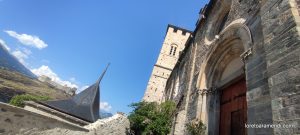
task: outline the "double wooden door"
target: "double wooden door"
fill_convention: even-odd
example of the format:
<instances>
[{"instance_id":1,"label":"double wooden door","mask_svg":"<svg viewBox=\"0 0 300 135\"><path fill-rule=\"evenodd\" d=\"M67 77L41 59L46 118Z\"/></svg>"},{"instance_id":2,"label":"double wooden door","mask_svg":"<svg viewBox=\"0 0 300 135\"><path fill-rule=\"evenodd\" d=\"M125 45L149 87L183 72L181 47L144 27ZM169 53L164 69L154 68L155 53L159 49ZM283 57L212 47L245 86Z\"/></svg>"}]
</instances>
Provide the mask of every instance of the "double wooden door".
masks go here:
<instances>
[{"instance_id":1,"label":"double wooden door","mask_svg":"<svg viewBox=\"0 0 300 135\"><path fill-rule=\"evenodd\" d=\"M245 124L247 120L247 110L246 93L247 89L246 87L246 83L245 79L241 79L241 80L229 86L222 90L222 92L220 101L220 117L219 134L222 135L246 135L246 133Z\"/></svg>"}]
</instances>

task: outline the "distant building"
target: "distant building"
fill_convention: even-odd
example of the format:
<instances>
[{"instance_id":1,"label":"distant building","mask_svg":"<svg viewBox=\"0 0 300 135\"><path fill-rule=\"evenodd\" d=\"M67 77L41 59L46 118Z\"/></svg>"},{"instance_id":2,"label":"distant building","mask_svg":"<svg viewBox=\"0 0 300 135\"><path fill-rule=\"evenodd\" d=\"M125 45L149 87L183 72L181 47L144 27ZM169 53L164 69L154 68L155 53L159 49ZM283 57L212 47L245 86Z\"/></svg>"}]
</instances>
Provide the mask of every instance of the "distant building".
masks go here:
<instances>
[{"instance_id":1,"label":"distant building","mask_svg":"<svg viewBox=\"0 0 300 135\"><path fill-rule=\"evenodd\" d=\"M41 76L39 76L38 79L39 81L47 83L56 88L63 91L64 92L72 96L74 96L77 89L78 88L73 88L69 87L66 85L64 85L64 86L53 81L52 80L52 79L47 76L43 75Z\"/></svg>"},{"instance_id":2,"label":"distant building","mask_svg":"<svg viewBox=\"0 0 300 135\"><path fill-rule=\"evenodd\" d=\"M189 132L185 129L186 124L194 120L199 119L203 121L207 127L206 134L211 135L252 135L263 134L267 135L282 134L300 134L299 125L300 109L300 29L299 2L295 0L283 0L279 1L269 0L258 1L258 0L212 0L200 12L200 17L196 24L196 28L191 36L187 36L188 39L179 36L175 37L168 35L173 32L169 25L167 35L157 63L150 78L147 89L143 100L160 102L163 100L172 100L176 103L177 109L172 126L172 135L185 135ZM182 41L178 46L183 48L178 49L183 53L170 61L164 57L170 57L167 51L170 51L171 43ZM245 124L251 124L247 129Z\"/></svg>"}]
</instances>

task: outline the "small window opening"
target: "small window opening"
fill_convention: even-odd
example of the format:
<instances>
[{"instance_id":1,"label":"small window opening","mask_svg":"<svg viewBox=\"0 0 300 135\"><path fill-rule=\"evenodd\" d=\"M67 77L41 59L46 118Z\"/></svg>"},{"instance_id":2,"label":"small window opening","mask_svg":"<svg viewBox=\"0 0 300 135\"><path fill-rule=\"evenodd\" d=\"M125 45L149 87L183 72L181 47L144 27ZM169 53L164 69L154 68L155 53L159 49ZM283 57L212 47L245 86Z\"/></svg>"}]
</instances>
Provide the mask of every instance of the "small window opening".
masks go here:
<instances>
[{"instance_id":1,"label":"small window opening","mask_svg":"<svg viewBox=\"0 0 300 135\"><path fill-rule=\"evenodd\" d=\"M174 47L173 56L175 56L177 47Z\"/></svg>"},{"instance_id":2,"label":"small window opening","mask_svg":"<svg viewBox=\"0 0 300 135\"><path fill-rule=\"evenodd\" d=\"M173 31L175 34L177 31L177 29L174 28Z\"/></svg>"},{"instance_id":3,"label":"small window opening","mask_svg":"<svg viewBox=\"0 0 300 135\"><path fill-rule=\"evenodd\" d=\"M173 51L173 46L171 46L171 49L169 55L171 55Z\"/></svg>"},{"instance_id":4,"label":"small window opening","mask_svg":"<svg viewBox=\"0 0 300 135\"><path fill-rule=\"evenodd\" d=\"M224 16L224 17L221 22L217 32L218 32L218 34L222 31L228 18L229 12Z\"/></svg>"}]
</instances>

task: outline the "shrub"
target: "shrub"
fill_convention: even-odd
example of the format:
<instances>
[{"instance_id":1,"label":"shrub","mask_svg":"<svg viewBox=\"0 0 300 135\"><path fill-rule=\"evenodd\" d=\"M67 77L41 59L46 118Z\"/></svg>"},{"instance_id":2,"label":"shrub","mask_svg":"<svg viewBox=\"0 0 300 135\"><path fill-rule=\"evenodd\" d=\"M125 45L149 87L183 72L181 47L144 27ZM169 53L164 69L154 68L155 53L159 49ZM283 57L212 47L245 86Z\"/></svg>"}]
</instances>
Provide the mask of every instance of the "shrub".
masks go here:
<instances>
[{"instance_id":1,"label":"shrub","mask_svg":"<svg viewBox=\"0 0 300 135\"><path fill-rule=\"evenodd\" d=\"M187 124L187 128L188 132L192 135L205 135L206 126L205 126L201 120L195 119L197 120L194 120L190 122Z\"/></svg>"},{"instance_id":2,"label":"shrub","mask_svg":"<svg viewBox=\"0 0 300 135\"><path fill-rule=\"evenodd\" d=\"M164 135L168 134L171 130L172 122L172 116L173 118L176 107L175 109L175 103L171 101L167 101L165 102L160 104L153 102L144 102L134 103L129 106L134 109L128 117L129 121L130 119L130 123L131 131L132 131L137 135Z\"/></svg>"},{"instance_id":3,"label":"shrub","mask_svg":"<svg viewBox=\"0 0 300 135\"><path fill-rule=\"evenodd\" d=\"M24 107L25 105L24 101L43 101L48 100L51 98L47 96L37 96L26 94L22 95L18 95L14 96L10 101L9 104L20 107Z\"/></svg>"}]
</instances>

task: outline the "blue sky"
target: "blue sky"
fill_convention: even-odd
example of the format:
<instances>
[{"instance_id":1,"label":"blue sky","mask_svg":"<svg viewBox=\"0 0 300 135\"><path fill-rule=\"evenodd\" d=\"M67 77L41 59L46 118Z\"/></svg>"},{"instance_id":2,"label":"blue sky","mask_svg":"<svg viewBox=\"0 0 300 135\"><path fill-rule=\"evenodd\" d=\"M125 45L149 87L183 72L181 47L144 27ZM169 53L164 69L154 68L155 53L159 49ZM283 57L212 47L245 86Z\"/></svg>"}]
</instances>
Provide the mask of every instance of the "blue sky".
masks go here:
<instances>
[{"instance_id":1,"label":"blue sky","mask_svg":"<svg viewBox=\"0 0 300 135\"><path fill-rule=\"evenodd\" d=\"M124 1L108 0L6 0L0 0L0 42L4 42L10 48L10 52L29 68L37 73L49 75L59 82L65 84L76 86L80 89L95 82L105 67L108 62L112 63L107 73L101 84L101 99L103 108L113 113L119 111L127 113L132 110L127 106L133 102L137 102L141 100L154 64L155 63L165 35L167 24L171 24L192 30L194 30L199 11L208 0L190 0L186 1L180 0L128 0Z\"/></svg>"}]
</instances>

